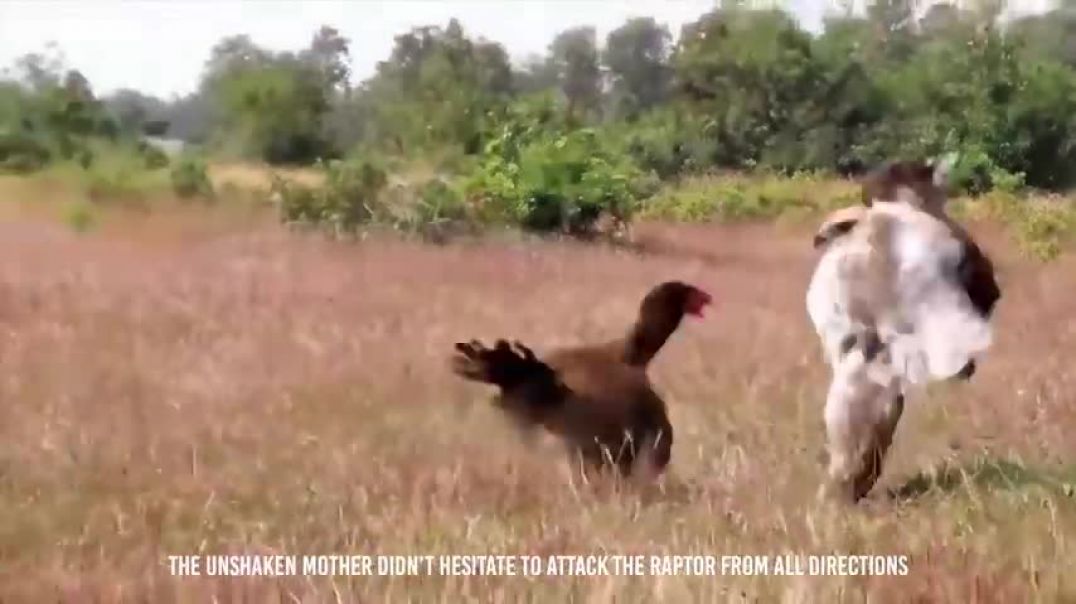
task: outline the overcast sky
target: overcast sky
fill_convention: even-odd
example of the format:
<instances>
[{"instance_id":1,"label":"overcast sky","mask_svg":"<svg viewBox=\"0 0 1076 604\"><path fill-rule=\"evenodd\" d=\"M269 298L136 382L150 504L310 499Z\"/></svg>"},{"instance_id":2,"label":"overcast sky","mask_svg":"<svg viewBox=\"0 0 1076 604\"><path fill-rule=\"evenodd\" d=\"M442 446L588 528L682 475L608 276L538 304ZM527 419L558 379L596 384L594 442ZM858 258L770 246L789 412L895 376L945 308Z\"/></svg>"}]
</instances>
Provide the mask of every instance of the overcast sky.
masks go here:
<instances>
[{"instance_id":1,"label":"overcast sky","mask_svg":"<svg viewBox=\"0 0 1076 604\"><path fill-rule=\"evenodd\" d=\"M651 16L668 25L675 37L684 23L692 21L715 5L714 0L197 0L0 0L0 67L9 67L17 56L44 49L46 43L53 40L64 53L68 66L81 70L100 95L119 88L132 88L164 97L193 91L211 47L224 36L246 33L259 45L276 50L297 50L307 45L313 33L323 24L332 25L350 40L354 82L372 75L376 62L385 58L391 50L394 36L415 26L446 23L451 16L459 19L467 33L503 43L514 60L545 51L555 33L576 25L595 25L600 38L633 16ZM817 31L826 12L841 10L842 0L787 0L781 3L807 27ZM1010 7L1022 12L1043 10L1050 0L1011 0Z\"/></svg>"}]
</instances>

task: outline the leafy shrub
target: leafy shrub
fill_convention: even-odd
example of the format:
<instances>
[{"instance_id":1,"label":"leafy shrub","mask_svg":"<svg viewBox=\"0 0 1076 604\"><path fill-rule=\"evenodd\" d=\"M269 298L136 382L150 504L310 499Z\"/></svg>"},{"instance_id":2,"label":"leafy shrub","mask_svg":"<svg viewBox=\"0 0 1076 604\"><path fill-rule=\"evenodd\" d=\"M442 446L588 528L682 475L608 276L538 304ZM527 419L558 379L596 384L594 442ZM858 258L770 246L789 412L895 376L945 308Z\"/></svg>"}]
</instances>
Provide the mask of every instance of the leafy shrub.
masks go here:
<instances>
[{"instance_id":1,"label":"leafy shrub","mask_svg":"<svg viewBox=\"0 0 1076 604\"><path fill-rule=\"evenodd\" d=\"M212 184L209 178L206 163L199 157L192 155L183 155L172 167L169 175L172 188L176 195L184 199L199 196L206 198L212 198L214 193Z\"/></svg>"},{"instance_id":2,"label":"leafy shrub","mask_svg":"<svg viewBox=\"0 0 1076 604\"><path fill-rule=\"evenodd\" d=\"M361 225L373 222L383 215L380 198L388 182L387 174L380 166L366 160L334 160L325 165L325 182L318 188L291 182L278 177L274 178L271 193L278 205L281 219L286 222L306 223L329 226L338 231L352 231Z\"/></svg>"},{"instance_id":3,"label":"leafy shrub","mask_svg":"<svg viewBox=\"0 0 1076 604\"><path fill-rule=\"evenodd\" d=\"M982 195L990 191L995 190L1006 192L1015 192L1023 187L1024 173L1011 173L997 164L995 160L979 148L974 148L963 151L960 156L950 175L950 182L953 189L959 193L975 196Z\"/></svg>"},{"instance_id":4,"label":"leafy shrub","mask_svg":"<svg viewBox=\"0 0 1076 604\"><path fill-rule=\"evenodd\" d=\"M81 150L77 155L77 161L80 167L86 170L90 169L93 165L96 159L96 155L93 150L88 147Z\"/></svg>"},{"instance_id":5,"label":"leafy shrub","mask_svg":"<svg viewBox=\"0 0 1076 604\"><path fill-rule=\"evenodd\" d=\"M695 172L709 165L716 152L713 141L705 138L705 123L701 120L676 109L653 111L643 116L637 121L613 129L613 135L619 139L619 143L643 170L652 172L663 180L687 173Z\"/></svg>"},{"instance_id":6,"label":"leafy shrub","mask_svg":"<svg viewBox=\"0 0 1076 604\"><path fill-rule=\"evenodd\" d=\"M467 216L466 207L463 196L442 179L432 179L422 185L420 189L417 217L419 224L432 224L450 221L458 221L465 220Z\"/></svg>"},{"instance_id":7,"label":"leafy shrub","mask_svg":"<svg viewBox=\"0 0 1076 604\"><path fill-rule=\"evenodd\" d=\"M86 166L84 173L84 186L87 197L92 201L98 203L109 203L114 202L129 203L142 203L154 187L154 183L150 180L139 165L113 157L112 161L99 161Z\"/></svg>"},{"instance_id":8,"label":"leafy shrub","mask_svg":"<svg viewBox=\"0 0 1076 604\"><path fill-rule=\"evenodd\" d=\"M997 167L988 155L979 149L964 152L952 170L949 180L953 188L960 192L975 196L980 195L990 190L991 186L991 174Z\"/></svg>"},{"instance_id":9,"label":"leafy shrub","mask_svg":"<svg viewBox=\"0 0 1076 604\"><path fill-rule=\"evenodd\" d=\"M530 230L544 232L557 231L575 234L589 233L601 215L606 213L623 220L630 217L640 200L657 188L654 180L647 177L629 157L616 151L602 141L593 129L580 129L565 134L516 136L511 130L488 146L485 160L467 185L468 194L478 200L486 219L503 220Z\"/></svg>"},{"instance_id":10,"label":"leafy shrub","mask_svg":"<svg viewBox=\"0 0 1076 604\"><path fill-rule=\"evenodd\" d=\"M1012 173L1000 168L995 168L991 173L991 180L992 190L1002 193L1014 193L1023 189L1025 185L1025 174L1022 172Z\"/></svg>"},{"instance_id":11,"label":"leafy shrub","mask_svg":"<svg viewBox=\"0 0 1076 604\"><path fill-rule=\"evenodd\" d=\"M139 141L136 147L137 154L141 159L145 168L152 170L167 167L169 164L169 158L162 150L144 141Z\"/></svg>"},{"instance_id":12,"label":"leafy shrub","mask_svg":"<svg viewBox=\"0 0 1076 604\"><path fill-rule=\"evenodd\" d=\"M282 221L288 223L318 223L322 217L320 195L318 189L289 181L274 174L270 190L270 197L277 206Z\"/></svg>"},{"instance_id":13,"label":"leafy shrub","mask_svg":"<svg viewBox=\"0 0 1076 604\"><path fill-rule=\"evenodd\" d=\"M410 233L419 235L425 239L437 242L447 241L449 235L469 232L476 226L471 216L462 193L454 184L440 178L432 178L421 182L416 186L406 186L397 187L397 200L388 208L392 227Z\"/></svg>"},{"instance_id":14,"label":"leafy shrub","mask_svg":"<svg viewBox=\"0 0 1076 604\"><path fill-rule=\"evenodd\" d=\"M51 158L51 152L45 144L36 138L25 133L0 132L0 172L26 173L41 169Z\"/></svg>"}]
</instances>

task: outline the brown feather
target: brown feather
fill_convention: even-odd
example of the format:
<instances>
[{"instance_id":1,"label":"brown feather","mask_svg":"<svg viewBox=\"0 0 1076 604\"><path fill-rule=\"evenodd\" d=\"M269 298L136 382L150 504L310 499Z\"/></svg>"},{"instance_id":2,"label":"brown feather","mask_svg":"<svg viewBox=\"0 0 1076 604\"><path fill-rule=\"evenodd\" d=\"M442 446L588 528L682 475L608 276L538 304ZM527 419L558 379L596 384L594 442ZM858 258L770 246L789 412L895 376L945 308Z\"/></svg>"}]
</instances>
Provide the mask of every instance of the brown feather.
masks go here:
<instances>
[{"instance_id":1,"label":"brown feather","mask_svg":"<svg viewBox=\"0 0 1076 604\"><path fill-rule=\"evenodd\" d=\"M554 350L540 359L520 343L514 349L501 339L491 350L476 342L455 345L458 353L453 359L453 371L467 379L499 386L498 406L525 427L541 427L562 439L571 454L580 456L591 467L616 466L624 475L632 472L644 447L651 448L646 454L660 472L670 461L673 432L664 402L654 390L646 373L647 365L679 324L684 313L701 314L701 308L710 302L710 296L701 290L678 282L669 282L652 289L641 304L639 316L625 337L602 344Z\"/></svg>"}]
</instances>

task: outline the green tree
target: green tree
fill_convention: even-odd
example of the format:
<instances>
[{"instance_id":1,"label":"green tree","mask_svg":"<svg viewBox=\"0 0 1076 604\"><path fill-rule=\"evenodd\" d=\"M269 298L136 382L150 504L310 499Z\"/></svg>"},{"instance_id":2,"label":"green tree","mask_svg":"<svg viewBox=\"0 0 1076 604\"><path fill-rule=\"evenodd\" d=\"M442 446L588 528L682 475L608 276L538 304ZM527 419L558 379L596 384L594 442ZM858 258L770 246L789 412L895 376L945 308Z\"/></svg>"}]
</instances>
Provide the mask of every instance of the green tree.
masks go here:
<instances>
[{"instance_id":1,"label":"green tree","mask_svg":"<svg viewBox=\"0 0 1076 604\"><path fill-rule=\"evenodd\" d=\"M667 28L659 25L652 17L632 19L608 35L603 57L612 79L612 88L619 115L633 116L656 106L666 99L671 76L669 63L671 37Z\"/></svg>"},{"instance_id":2,"label":"green tree","mask_svg":"<svg viewBox=\"0 0 1076 604\"><path fill-rule=\"evenodd\" d=\"M550 48L551 59L556 71L560 87L567 101L568 114L573 117L582 117L599 110L602 90L601 74L595 29L591 27L577 27L562 32L555 37Z\"/></svg>"},{"instance_id":3,"label":"green tree","mask_svg":"<svg viewBox=\"0 0 1076 604\"><path fill-rule=\"evenodd\" d=\"M255 155L271 163L307 163L319 157L330 157L337 154L325 132L325 120L334 97L347 83L347 41L331 28L323 27L314 35L310 46L299 53L274 53L258 47L246 36L235 36L224 39L213 48L204 74L202 88L205 94L214 101L223 139L237 142L241 153Z\"/></svg>"},{"instance_id":4,"label":"green tree","mask_svg":"<svg viewBox=\"0 0 1076 604\"><path fill-rule=\"evenodd\" d=\"M804 107L817 93L821 79L819 64L813 57L811 38L785 12L772 10L762 11L722 8L703 16L698 22L686 26L674 61L679 89L692 103L693 108L708 115L705 133L716 142L714 162L731 167L748 167L762 160L764 152L780 156L784 153L770 144L783 133L794 127ZM788 163L788 158L772 158L774 163ZM790 130L789 138L794 140L798 134Z\"/></svg>"},{"instance_id":5,"label":"green tree","mask_svg":"<svg viewBox=\"0 0 1076 604\"><path fill-rule=\"evenodd\" d=\"M0 88L0 166L20 170L37 168L53 157L72 158L77 156L84 162L90 161L89 143L92 138L115 137L118 133L118 128L95 96L89 81L79 71L66 68L62 53L52 45L48 45L43 53L30 53L16 60L14 73L17 79Z\"/></svg>"},{"instance_id":6,"label":"green tree","mask_svg":"<svg viewBox=\"0 0 1076 604\"><path fill-rule=\"evenodd\" d=\"M314 35L309 48L300 53L299 59L320 75L323 84L326 88L346 90L349 84L350 70L349 62L350 56L348 39L341 36L337 29L327 26L322 26Z\"/></svg>"},{"instance_id":7,"label":"green tree","mask_svg":"<svg viewBox=\"0 0 1076 604\"><path fill-rule=\"evenodd\" d=\"M512 93L512 75L506 51L497 43L469 39L457 21L451 20L447 27L419 27L397 37L389 59L378 64L376 75L366 83L355 102L369 115L366 137L373 143L399 154L413 147L428 149L440 146L457 146L468 152L477 152L481 146L481 134L490 114L501 109Z\"/></svg>"},{"instance_id":8,"label":"green tree","mask_svg":"<svg viewBox=\"0 0 1076 604\"><path fill-rule=\"evenodd\" d=\"M131 89L122 89L114 92L102 100L106 108L115 119L121 131L128 134L136 134L143 131L147 123L164 121L166 131L168 121L164 116L168 109L167 105L164 101ZM159 128L155 128L159 135L165 134Z\"/></svg>"},{"instance_id":9,"label":"green tree","mask_svg":"<svg viewBox=\"0 0 1076 604\"><path fill-rule=\"evenodd\" d=\"M884 58L891 61L905 61L914 53L916 21L915 17L917 0L874 0L867 5L867 17L874 30L876 43Z\"/></svg>"},{"instance_id":10,"label":"green tree","mask_svg":"<svg viewBox=\"0 0 1076 604\"><path fill-rule=\"evenodd\" d=\"M550 57L546 56L531 55L524 60L521 68L513 73L513 78L515 85L515 91L520 94L527 94L546 91L557 88L558 82L557 68Z\"/></svg>"},{"instance_id":11,"label":"green tree","mask_svg":"<svg viewBox=\"0 0 1076 604\"><path fill-rule=\"evenodd\" d=\"M1076 68L1076 0L1063 0L1052 10L1040 15L1028 15L1013 22L1008 29L1009 36L1022 45L1032 54L1040 58L1058 60L1070 67Z\"/></svg>"}]
</instances>

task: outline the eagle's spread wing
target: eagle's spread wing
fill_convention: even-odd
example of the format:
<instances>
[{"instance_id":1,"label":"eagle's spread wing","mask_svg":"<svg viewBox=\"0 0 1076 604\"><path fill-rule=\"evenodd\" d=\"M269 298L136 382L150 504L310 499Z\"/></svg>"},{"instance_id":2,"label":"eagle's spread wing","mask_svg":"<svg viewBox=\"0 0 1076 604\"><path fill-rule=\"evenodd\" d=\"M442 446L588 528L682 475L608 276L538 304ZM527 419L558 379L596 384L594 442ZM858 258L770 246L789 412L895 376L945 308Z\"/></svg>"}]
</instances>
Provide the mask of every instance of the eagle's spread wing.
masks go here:
<instances>
[{"instance_id":1,"label":"eagle's spread wing","mask_svg":"<svg viewBox=\"0 0 1076 604\"><path fill-rule=\"evenodd\" d=\"M885 366L904 382L916 385L957 375L976 355L990 347L992 335L989 323L974 307L959 279L959 266L966 252L965 245L944 222L926 213L903 204L886 203L873 206L853 231L835 241L823 254L809 287L807 298L808 312L823 342L829 363L836 364L848 339L872 331L881 342L889 361Z\"/></svg>"}]
</instances>

